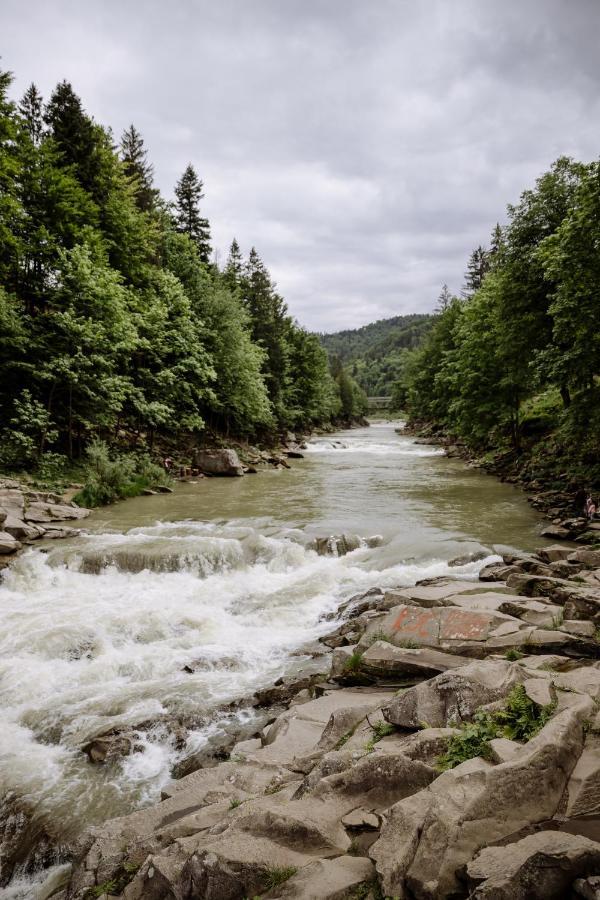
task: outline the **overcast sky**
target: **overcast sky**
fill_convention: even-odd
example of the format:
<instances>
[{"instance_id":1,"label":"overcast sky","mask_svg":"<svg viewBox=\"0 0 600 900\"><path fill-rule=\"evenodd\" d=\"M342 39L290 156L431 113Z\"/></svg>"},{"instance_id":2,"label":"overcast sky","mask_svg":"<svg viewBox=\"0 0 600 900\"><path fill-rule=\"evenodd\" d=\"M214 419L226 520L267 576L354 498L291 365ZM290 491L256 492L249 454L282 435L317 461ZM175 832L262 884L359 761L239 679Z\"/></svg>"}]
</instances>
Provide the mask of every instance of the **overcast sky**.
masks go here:
<instances>
[{"instance_id":1,"label":"overcast sky","mask_svg":"<svg viewBox=\"0 0 600 900\"><path fill-rule=\"evenodd\" d=\"M234 235L246 253L255 244L297 319L311 329L332 331L403 313L431 311L444 281L458 293L471 248L484 242L510 202L562 153L588 161L600 155L600 0L243 0L0 0L0 50L3 66L15 72L15 99L34 80L46 97L59 79L70 80L89 113L119 135L132 121L143 134L160 188L167 197L186 164L191 161L206 185L204 206L222 262Z\"/></svg>"}]
</instances>

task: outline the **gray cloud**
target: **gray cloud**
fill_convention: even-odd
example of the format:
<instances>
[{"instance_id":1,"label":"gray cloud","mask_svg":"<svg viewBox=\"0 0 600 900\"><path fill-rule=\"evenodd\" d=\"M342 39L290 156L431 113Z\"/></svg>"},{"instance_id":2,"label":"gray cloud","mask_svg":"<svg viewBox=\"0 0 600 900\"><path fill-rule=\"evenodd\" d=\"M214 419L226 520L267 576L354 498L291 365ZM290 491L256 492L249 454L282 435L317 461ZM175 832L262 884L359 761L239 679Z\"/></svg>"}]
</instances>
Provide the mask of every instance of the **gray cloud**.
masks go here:
<instances>
[{"instance_id":1,"label":"gray cloud","mask_svg":"<svg viewBox=\"0 0 600 900\"><path fill-rule=\"evenodd\" d=\"M443 281L459 291L468 254L505 215L505 208L561 153L588 160L597 157L600 116L599 66L600 5L594 0L396 0L176 0L169 4L156 0L29 1L3 0L0 15L4 66L16 72L15 97L33 80L47 96L58 79L69 78L91 114L119 134L132 120L143 133L162 190L167 196L188 160L193 162L205 183L205 209L222 259L234 234L246 251L254 243L272 272L293 313L303 324L322 331L356 326L380 317L432 309Z\"/></svg>"}]
</instances>

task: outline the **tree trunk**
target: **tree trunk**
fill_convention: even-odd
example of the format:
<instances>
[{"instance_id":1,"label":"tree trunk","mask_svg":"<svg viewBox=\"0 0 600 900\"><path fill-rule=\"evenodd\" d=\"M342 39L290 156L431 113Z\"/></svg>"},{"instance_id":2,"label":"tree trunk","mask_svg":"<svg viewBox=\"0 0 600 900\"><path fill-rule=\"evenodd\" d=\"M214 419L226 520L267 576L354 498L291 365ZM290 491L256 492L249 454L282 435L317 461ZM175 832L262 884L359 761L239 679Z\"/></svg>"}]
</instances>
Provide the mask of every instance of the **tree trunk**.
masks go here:
<instances>
[{"instance_id":1,"label":"tree trunk","mask_svg":"<svg viewBox=\"0 0 600 900\"><path fill-rule=\"evenodd\" d=\"M563 404L563 406L565 409L569 407L571 403L571 397L568 385L564 384L560 386L560 393Z\"/></svg>"}]
</instances>

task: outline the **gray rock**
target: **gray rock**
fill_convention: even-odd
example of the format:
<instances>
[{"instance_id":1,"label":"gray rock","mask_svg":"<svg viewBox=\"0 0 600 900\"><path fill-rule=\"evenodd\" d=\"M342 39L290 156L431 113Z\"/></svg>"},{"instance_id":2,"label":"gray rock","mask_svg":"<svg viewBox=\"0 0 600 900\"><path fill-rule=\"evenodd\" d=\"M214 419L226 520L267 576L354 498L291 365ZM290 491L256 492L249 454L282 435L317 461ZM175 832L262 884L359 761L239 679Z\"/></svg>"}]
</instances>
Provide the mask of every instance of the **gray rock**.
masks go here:
<instances>
[{"instance_id":1,"label":"gray rock","mask_svg":"<svg viewBox=\"0 0 600 900\"><path fill-rule=\"evenodd\" d=\"M328 860L316 860L300 869L294 876L279 887L261 896L273 900L329 900L345 900L355 895L356 890L374 877L374 867L370 860L363 857L344 856Z\"/></svg>"},{"instance_id":2,"label":"gray rock","mask_svg":"<svg viewBox=\"0 0 600 900\"><path fill-rule=\"evenodd\" d=\"M424 726L437 727L455 726L471 719L480 707L505 697L514 685L525 680L527 676L521 666L505 661L496 660L483 662L476 662L445 673L404 691L383 708L383 714L387 721L399 727L416 729Z\"/></svg>"},{"instance_id":3,"label":"gray rock","mask_svg":"<svg viewBox=\"0 0 600 900\"><path fill-rule=\"evenodd\" d=\"M420 648L416 649L399 647L384 641L376 641L362 654L361 665L361 670L379 677L405 677L415 676L425 678L429 678L447 670L459 667L470 662L468 658L458 656L428 648Z\"/></svg>"},{"instance_id":4,"label":"gray rock","mask_svg":"<svg viewBox=\"0 0 600 900\"><path fill-rule=\"evenodd\" d=\"M0 555L9 555L15 552L21 548L22 544L10 534L5 531L0 531Z\"/></svg>"},{"instance_id":5,"label":"gray rock","mask_svg":"<svg viewBox=\"0 0 600 900\"><path fill-rule=\"evenodd\" d=\"M569 895L569 889L576 878L597 873L600 866L600 844L581 836L555 831L542 831L505 846L484 848L467 867L467 876L473 892L469 896L475 900L562 900Z\"/></svg>"},{"instance_id":6,"label":"gray rock","mask_svg":"<svg viewBox=\"0 0 600 900\"><path fill-rule=\"evenodd\" d=\"M482 847L499 841L524 828L551 818L555 813L569 777L583 747L583 726L593 707L592 701L588 698L580 700L553 718L540 733L505 763L495 766L477 758L440 775L427 789L396 804L389 810L378 841L371 848L370 855L375 861L385 895L403 897L406 889L419 898L442 898L461 893L456 874Z\"/></svg>"},{"instance_id":7,"label":"gray rock","mask_svg":"<svg viewBox=\"0 0 600 900\"><path fill-rule=\"evenodd\" d=\"M542 548L536 550L536 555L544 562L549 564L558 561L566 560L572 553L570 549L562 546L552 545L551 546Z\"/></svg>"},{"instance_id":8,"label":"gray rock","mask_svg":"<svg viewBox=\"0 0 600 900\"><path fill-rule=\"evenodd\" d=\"M203 472L210 475L225 476L244 476L243 468L236 451L232 449L214 449L210 450L196 450L193 455L193 465L198 468Z\"/></svg>"}]
</instances>

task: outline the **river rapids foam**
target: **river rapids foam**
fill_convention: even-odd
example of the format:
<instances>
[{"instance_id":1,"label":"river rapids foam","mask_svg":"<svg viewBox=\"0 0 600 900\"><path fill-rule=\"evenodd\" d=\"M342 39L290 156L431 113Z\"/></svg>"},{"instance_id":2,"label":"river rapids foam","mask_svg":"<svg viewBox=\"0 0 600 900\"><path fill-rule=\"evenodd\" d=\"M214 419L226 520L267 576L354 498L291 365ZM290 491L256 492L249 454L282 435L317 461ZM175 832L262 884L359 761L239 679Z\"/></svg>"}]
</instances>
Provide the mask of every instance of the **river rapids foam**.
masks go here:
<instances>
[{"instance_id":1,"label":"river rapids foam","mask_svg":"<svg viewBox=\"0 0 600 900\"><path fill-rule=\"evenodd\" d=\"M66 839L88 824L156 800L175 763L199 749L220 726L215 711L290 671L291 653L333 628L323 617L334 612L341 601L374 585L389 587L414 584L418 579L450 573L475 578L482 561L451 569L441 560L400 561L384 547L359 549L342 557L320 556L309 547L310 536L297 529L275 528L257 521L222 524L187 522L136 528L125 534L91 534L47 553L31 549L17 560L0 581L0 790L28 798L37 815L63 821ZM198 718L199 713L207 717L189 732L185 748L177 747L165 729L146 727L139 733L140 751L104 767L91 765L80 748L86 741L113 728L131 727L170 716ZM199 659L203 665L189 672L190 663Z\"/></svg>"}]
</instances>

